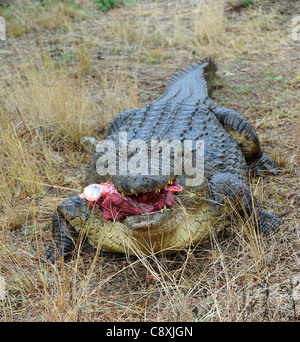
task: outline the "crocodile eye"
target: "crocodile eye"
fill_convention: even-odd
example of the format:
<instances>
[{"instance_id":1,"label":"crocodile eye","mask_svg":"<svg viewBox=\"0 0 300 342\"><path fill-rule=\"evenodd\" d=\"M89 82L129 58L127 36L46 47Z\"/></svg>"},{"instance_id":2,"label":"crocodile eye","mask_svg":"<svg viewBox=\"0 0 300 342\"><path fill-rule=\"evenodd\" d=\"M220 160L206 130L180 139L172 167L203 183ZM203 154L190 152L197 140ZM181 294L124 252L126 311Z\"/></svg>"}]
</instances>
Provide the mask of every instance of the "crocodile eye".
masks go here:
<instances>
[{"instance_id":1,"label":"crocodile eye","mask_svg":"<svg viewBox=\"0 0 300 342\"><path fill-rule=\"evenodd\" d=\"M93 202L97 201L100 198L103 191L103 186L99 184L92 184L84 188L84 190L83 194L86 200Z\"/></svg>"}]
</instances>

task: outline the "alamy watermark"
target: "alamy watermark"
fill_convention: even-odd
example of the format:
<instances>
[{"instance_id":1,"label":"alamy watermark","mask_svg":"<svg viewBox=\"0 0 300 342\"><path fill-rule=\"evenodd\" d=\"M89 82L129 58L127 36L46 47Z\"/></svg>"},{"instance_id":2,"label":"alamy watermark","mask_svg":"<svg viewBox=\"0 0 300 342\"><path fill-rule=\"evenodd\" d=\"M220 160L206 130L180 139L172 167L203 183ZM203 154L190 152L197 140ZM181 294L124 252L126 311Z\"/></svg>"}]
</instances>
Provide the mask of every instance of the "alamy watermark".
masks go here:
<instances>
[{"instance_id":1,"label":"alamy watermark","mask_svg":"<svg viewBox=\"0 0 300 342\"><path fill-rule=\"evenodd\" d=\"M148 142L138 139L127 141L127 132L120 132L119 135L118 147L113 140L104 140L96 145L96 152L100 154L96 164L96 169L99 175L103 176L108 175L130 175L135 176L140 175L159 176L157 175L169 176L172 178L183 174L188 176L185 181L187 186L198 186L202 184L204 180L204 140L183 140L185 141L175 140L170 141L164 140L152 140Z\"/></svg>"},{"instance_id":2,"label":"alamy watermark","mask_svg":"<svg viewBox=\"0 0 300 342\"><path fill-rule=\"evenodd\" d=\"M6 22L4 18L0 16L0 41L2 40L6 40Z\"/></svg>"},{"instance_id":3,"label":"alamy watermark","mask_svg":"<svg viewBox=\"0 0 300 342\"><path fill-rule=\"evenodd\" d=\"M5 280L1 275L0 278L0 300L5 300Z\"/></svg>"},{"instance_id":4,"label":"alamy watermark","mask_svg":"<svg viewBox=\"0 0 300 342\"><path fill-rule=\"evenodd\" d=\"M292 25L293 27L291 36L294 41L300 41L300 15L298 16L293 17L292 21Z\"/></svg>"}]
</instances>

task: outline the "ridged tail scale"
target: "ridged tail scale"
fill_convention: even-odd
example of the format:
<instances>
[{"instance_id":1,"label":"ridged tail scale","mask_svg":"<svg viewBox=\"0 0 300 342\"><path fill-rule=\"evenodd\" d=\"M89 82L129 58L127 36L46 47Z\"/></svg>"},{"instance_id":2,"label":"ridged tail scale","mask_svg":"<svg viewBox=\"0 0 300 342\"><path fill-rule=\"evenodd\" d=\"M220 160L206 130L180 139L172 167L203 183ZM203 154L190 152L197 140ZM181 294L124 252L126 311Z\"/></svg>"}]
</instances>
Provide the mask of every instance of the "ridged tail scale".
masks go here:
<instances>
[{"instance_id":1,"label":"ridged tail scale","mask_svg":"<svg viewBox=\"0 0 300 342\"><path fill-rule=\"evenodd\" d=\"M195 63L183 70L179 72L173 77L170 80L167 84L165 92L160 101L165 101L173 98L185 100L188 99L198 100L199 101L207 99L212 90L215 77L216 70L216 66L214 62L211 58L201 59L202 64L197 64Z\"/></svg>"}]
</instances>

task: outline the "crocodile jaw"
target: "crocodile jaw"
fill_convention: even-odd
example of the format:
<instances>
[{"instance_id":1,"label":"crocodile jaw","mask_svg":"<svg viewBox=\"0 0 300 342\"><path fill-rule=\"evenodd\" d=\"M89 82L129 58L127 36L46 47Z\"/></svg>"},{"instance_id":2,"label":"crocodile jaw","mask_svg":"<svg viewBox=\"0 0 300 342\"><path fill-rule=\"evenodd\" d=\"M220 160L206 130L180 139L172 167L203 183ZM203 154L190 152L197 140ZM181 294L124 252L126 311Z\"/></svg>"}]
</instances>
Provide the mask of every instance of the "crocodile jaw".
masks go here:
<instances>
[{"instance_id":1,"label":"crocodile jaw","mask_svg":"<svg viewBox=\"0 0 300 342\"><path fill-rule=\"evenodd\" d=\"M167 209L163 209L149 213L138 215L134 215L128 216L122 220L122 223L126 225L129 228L136 231L150 231L158 228L166 223L171 217L172 213L172 209L168 208Z\"/></svg>"},{"instance_id":2,"label":"crocodile jaw","mask_svg":"<svg viewBox=\"0 0 300 342\"><path fill-rule=\"evenodd\" d=\"M85 199L90 209L100 209L103 213L103 221L113 221L117 222L125 218L125 224L135 230L151 229L159 227L168 219L168 215L165 212L167 207L172 207L176 197L176 193L181 192L183 188L179 185L170 180L170 184L166 185L165 188L150 192L133 195L126 195L118 192L113 183L92 184L86 187L83 193L78 196L82 199Z\"/></svg>"}]
</instances>

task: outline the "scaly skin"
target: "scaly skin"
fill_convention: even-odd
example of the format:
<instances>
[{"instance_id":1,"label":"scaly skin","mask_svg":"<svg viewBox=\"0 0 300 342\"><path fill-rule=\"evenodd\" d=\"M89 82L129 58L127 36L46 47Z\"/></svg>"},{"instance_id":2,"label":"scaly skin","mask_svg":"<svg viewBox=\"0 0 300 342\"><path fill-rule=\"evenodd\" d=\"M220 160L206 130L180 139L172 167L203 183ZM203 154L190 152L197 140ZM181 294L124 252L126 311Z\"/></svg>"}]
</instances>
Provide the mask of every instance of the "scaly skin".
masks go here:
<instances>
[{"instance_id":1,"label":"scaly skin","mask_svg":"<svg viewBox=\"0 0 300 342\"><path fill-rule=\"evenodd\" d=\"M128 142L138 138L149 143L154 140L204 141L204 181L200 186L194 187L185 185L189 175L176 175L171 167L170 175L147 176L127 174L126 176L120 174L101 176L96 172L101 153L96 153L84 185L111 181L118 191L131 195L153 191L164 188L170 178L176 178L176 182L184 187L183 191L177 195L175 207L147 214L129 216L119 222L103 222L100 210L90 211L87 207L85 200L80 199L78 195L71 197L59 206L53 220L53 238L59 254L67 258L74 248L75 240L72 233L73 229L79 233L83 233L88 237L90 244L108 251L135 254L141 251L147 254L160 251L173 252L190 245L203 242L214 232L218 232L226 226L226 218L232 206L247 217L256 214L260 231L264 231L279 227L280 221L276 215L267 212L252 198L248 185L248 167L258 172L266 171L275 174L280 167L263 153L258 138L252 125L240 114L227 108L218 107L209 97L208 91L212 89L212 84L215 74L215 64L209 59L201 65L194 64L178 74L170 81L163 97L144 108L128 110L118 115L109 125L102 139L112 139L117 145L117 156L120 151L118 141L120 132L126 132ZM47 253L48 260L54 260L55 248L51 247Z\"/></svg>"}]
</instances>

